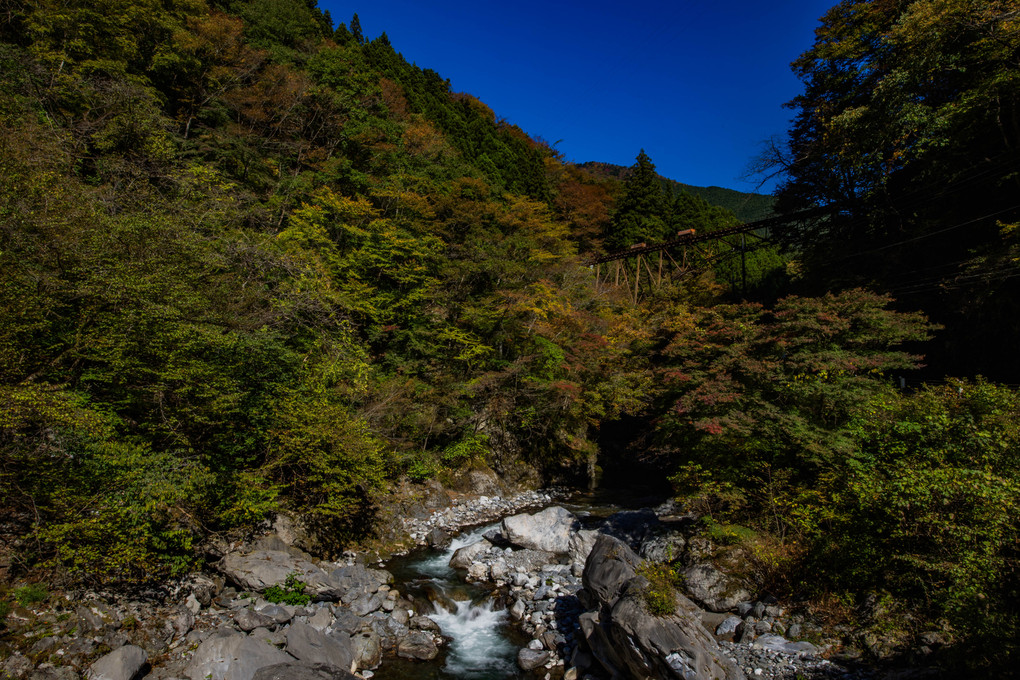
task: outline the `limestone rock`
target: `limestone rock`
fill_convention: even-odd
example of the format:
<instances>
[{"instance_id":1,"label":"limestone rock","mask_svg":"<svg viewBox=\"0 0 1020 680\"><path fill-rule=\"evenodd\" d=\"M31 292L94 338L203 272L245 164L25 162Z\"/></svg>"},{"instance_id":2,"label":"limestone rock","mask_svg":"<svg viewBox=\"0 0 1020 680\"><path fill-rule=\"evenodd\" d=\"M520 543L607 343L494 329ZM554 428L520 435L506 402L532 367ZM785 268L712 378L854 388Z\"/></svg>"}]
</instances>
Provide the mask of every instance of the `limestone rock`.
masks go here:
<instances>
[{"instance_id":1,"label":"limestone rock","mask_svg":"<svg viewBox=\"0 0 1020 680\"><path fill-rule=\"evenodd\" d=\"M509 609L510 616L515 620L520 620L524 615L526 611L526 606L523 600L517 599Z\"/></svg>"},{"instance_id":2,"label":"limestone rock","mask_svg":"<svg viewBox=\"0 0 1020 680\"><path fill-rule=\"evenodd\" d=\"M381 609L382 605L386 600L385 594L381 593L376 593L372 594L362 591L362 595L350 603L350 609L356 616L363 617Z\"/></svg>"},{"instance_id":3,"label":"limestone rock","mask_svg":"<svg viewBox=\"0 0 1020 680\"><path fill-rule=\"evenodd\" d=\"M235 623L239 629L245 632L249 632L257 628L270 628L276 624L275 619L260 612L253 611L249 609L243 609L236 612L233 617Z\"/></svg>"},{"instance_id":4,"label":"limestone rock","mask_svg":"<svg viewBox=\"0 0 1020 680\"><path fill-rule=\"evenodd\" d=\"M578 617L581 629L593 656L609 676L641 678L651 677L678 680L744 680L743 672L723 655L712 635L702 625L695 606L681 595L676 594L676 608L673 615L655 616L649 612L644 600L644 591L648 586L647 580L636 572L641 560L623 541L606 535L598 537L586 563L583 579L585 588L595 601L598 611L588 612Z\"/></svg>"},{"instance_id":5,"label":"limestone rock","mask_svg":"<svg viewBox=\"0 0 1020 680\"><path fill-rule=\"evenodd\" d=\"M719 624L715 631L715 636L722 638L732 640L738 631L739 626L743 624L743 620L739 617L735 616L730 616Z\"/></svg>"},{"instance_id":6,"label":"limestone rock","mask_svg":"<svg viewBox=\"0 0 1020 680\"><path fill-rule=\"evenodd\" d=\"M294 623L286 631L287 643L285 651L300 661L316 664L325 664L351 670L354 659L354 653L350 639L344 640L340 638L328 636L307 624L301 623Z\"/></svg>"},{"instance_id":7,"label":"limestone rock","mask_svg":"<svg viewBox=\"0 0 1020 680\"><path fill-rule=\"evenodd\" d=\"M222 578L218 576L216 580L205 574L198 573L194 573L189 576L185 584L185 591L190 590L191 594L200 605L204 607L209 606L213 599L219 593L222 588Z\"/></svg>"},{"instance_id":8,"label":"limestone rock","mask_svg":"<svg viewBox=\"0 0 1020 680\"><path fill-rule=\"evenodd\" d=\"M194 624L195 618L193 613L185 606L178 606L169 616L168 621L174 629L177 637L183 637L190 631Z\"/></svg>"},{"instance_id":9,"label":"limestone rock","mask_svg":"<svg viewBox=\"0 0 1020 680\"><path fill-rule=\"evenodd\" d=\"M382 585L393 583L393 575L384 570L368 568L361 564L356 564L336 569L329 574L329 580L342 595L352 592L363 591L370 593L376 593ZM346 603L352 599L344 597Z\"/></svg>"},{"instance_id":10,"label":"limestone rock","mask_svg":"<svg viewBox=\"0 0 1020 680\"><path fill-rule=\"evenodd\" d=\"M290 574L296 573L298 579L305 583L307 587L305 592L317 598L333 598L338 595L336 587L330 580L328 575L315 564L282 551L259 550L249 553L228 553L217 565L220 570L234 582L247 589L260 592L273 585L283 584Z\"/></svg>"},{"instance_id":11,"label":"limestone rock","mask_svg":"<svg viewBox=\"0 0 1020 680\"><path fill-rule=\"evenodd\" d=\"M450 545L451 541L450 535L440 527L434 527L426 536L426 543L431 547L437 549L443 549Z\"/></svg>"},{"instance_id":12,"label":"limestone rock","mask_svg":"<svg viewBox=\"0 0 1020 680\"><path fill-rule=\"evenodd\" d=\"M489 575L489 566L483 562L473 562L468 568L467 577L469 581L483 581L488 579Z\"/></svg>"},{"instance_id":13,"label":"limestone rock","mask_svg":"<svg viewBox=\"0 0 1020 680\"><path fill-rule=\"evenodd\" d=\"M309 617L307 622L311 627L320 632L324 632L331 626L333 618L328 608L323 607L316 610L316 612L310 617Z\"/></svg>"},{"instance_id":14,"label":"limestone rock","mask_svg":"<svg viewBox=\"0 0 1020 680\"><path fill-rule=\"evenodd\" d=\"M628 581L634 578L641 561L628 546L618 539L605 535L599 535L586 561L582 582L586 591L592 594L601 605L610 604L615 602L624 586Z\"/></svg>"},{"instance_id":15,"label":"limestone rock","mask_svg":"<svg viewBox=\"0 0 1020 680\"><path fill-rule=\"evenodd\" d=\"M455 568L466 569L474 562L477 557L486 552L492 547L492 543L482 538L481 540L456 550L453 554L448 565Z\"/></svg>"},{"instance_id":16,"label":"limestone rock","mask_svg":"<svg viewBox=\"0 0 1020 680\"><path fill-rule=\"evenodd\" d=\"M260 668L256 673L252 680L358 680L357 676L343 669L324 664L295 663L279 664Z\"/></svg>"},{"instance_id":17,"label":"limestone rock","mask_svg":"<svg viewBox=\"0 0 1020 680\"><path fill-rule=\"evenodd\" d=\"M28 676L28 680L78 680L79 676L77 672L72 668L65 666L54 666L48 663L42 663Z\"/></svg>"},{"instance_id":18,"label":"limestone rock","mask_svg":"<svg viewBox=\"0 0 1020 680\"><path fill-rule=\"evenodd\" d=\"M640 554L645 559L656 562L669 563L675 562L683 555L686 544L686 540L681 532L676 532L654 537L644 542L641 546Z\"/></svg>"},{"instance_id":19,"label":"limestone rock","mask_svg":"<svg viewBox=\"0 0 1020 680\"><path fill-rule=\"evenodd\" d=\"M540 550L560 554L569 553L571 532L578 525L574 515L562 507L553 506L533 515L521 514L505 518L501 525L500 532L509 542L522 548Z\"/></svg>"},{"instance_id":20,"label":"limestone rock","mask_svg":"<svg viewBox=\"0 0 1020 680\"><path fill-rule=\"evenodd\" d=\"M397 645L397 655L406 658L413 658L423 660L429 660L435 658L438 654L438 650L431 634L425 631L415 630L408 633Z\"/></svg>"},{"instance_id":21,"label":"limestone rock","mask_svg":"<svg viewBox=\"0 0 1020 680\"><path fill-rule=\"evenodd\" d=\"M571 534L569 541L568 547L571 563L579 563L583 565L591 551L598 536L599 532L595 530L589 530L583 529Z\"/></svg>"},{"instance_id":22,"label":"limestone rock","mask_svg":"<svg viewBox=\"0 0 1020 680\"><path fill-rule=\"evenodd\" d=\"M88 680L132 680L146 665L148 660L146 652L142 648L132 645L125 645L105 655L92 664L88 671L87 676Z\"/></svg>"},{"instance_id":23,"label":"limestone rock","mask_svg":"<svg viewBox=\"0 0 1020 680\"><path fill-rule=\"evenodd\" d=\"M732 610L741 602L750 598L750 593L737 581L724 573L710 563L701 563L690 566L682 572L685 588L689 596L710 611L722 612Z\"/></svg>"},{"instance_id":24,"label":"limestone rock","mask_svg":"<svg viewBox=\"0 0 1020 680\"><path fill-rule=\"evenodd\" d=\"M525 671L530 671L543 665L549 660L551 654L547 651L541 651L524 648L518 652L517 661L519 667Z\"/></svg>"},{"instance_id":25,"label":"limestone rock","mask_svg":"<svg viewBox=\"0 0 1020 680\"><path fill-rule=\"evenodd\" d=\"M236 633L217 634L205 640L198 648L183 673L189 680L251 680L258 669L276 664L293 663L294 658L261 640Z\"/></svg>"},{"instance_id":26,"label":"limestone rock","mask_svg":"<svg viewBox=\"0 0 1020 680\"><path fill-rule=\"evenodd\" d=\"M348 636L355 634L363 626L363 620L346 607L341 607L337 606L335 614L335 620L330 631L335 631Z\"/></svg>"},{"instance_id":27,"label":"limestone rock","mask_svg":"<svg viewBox=\"0 0 1020 680\"><path fill-rule=\"evenodd\" d=\"M275 647L283 647L286 643L286 634L283 630L271 631L265 628L256 628L249 633L249 636L267 643Z\"/></svg>"},{"instance_id":28,"label":"limestone rock","mask_svg":"<svg viewBox=\"0 0 1020 680\"><path fill-rule=\"evenodd\" d=\"M354 655L354 661L358 669L371 669L375 668L380 664L382 657L382 644L379 635L373 631L366 631L356 635L351 638L352 648Z\"/></svg>"},{"instance_id":29,"label":"limestone rock","mask_svg":"<svg viewBox=\"0 0 1020 680\"><path fill-rule=\"evenodd\" d=\"M26 677L34 668L35 664L27 657L19 653L15 653L0 665L0 670L2 670L4 676L17 680Z\"/></svg>"},{"instance_id":30,"label":"limestone rock","mask_svg":"<svg viewBox=\"0 0 1020 680\"><path fill-rule=\"evenodd\" d=\"M268 605L257 609L258 612L273 619L278 624L285 624L292 620L294 613L294 608L272 604Z\"/></svg>"}]
</instances>

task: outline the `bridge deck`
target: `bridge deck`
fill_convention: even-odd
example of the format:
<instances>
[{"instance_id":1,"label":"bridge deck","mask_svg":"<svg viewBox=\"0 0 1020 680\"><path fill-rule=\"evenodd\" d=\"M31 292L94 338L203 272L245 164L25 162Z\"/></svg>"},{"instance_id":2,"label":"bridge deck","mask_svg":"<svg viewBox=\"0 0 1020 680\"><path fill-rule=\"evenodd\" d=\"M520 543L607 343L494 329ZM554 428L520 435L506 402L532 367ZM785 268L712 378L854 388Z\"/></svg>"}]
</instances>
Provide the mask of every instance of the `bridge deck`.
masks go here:
<instances>
[{"instance_id":1,"label":"bridge deck","mask_svg":"<svg viewBox=\"0 0 1020 680\"><path fill-rule=\"evenodd\" d=\"M822 207L763 219L735 226L701 234L688 234L665 241L627 249L592 258L585 262L589 265L594 265L614 261L667 249L679 245L687 245L715 240L728 236L756 231L760 229L769 228L804 219L821 216L833 212L833 207Z\"/></svg>"}]
</instances>

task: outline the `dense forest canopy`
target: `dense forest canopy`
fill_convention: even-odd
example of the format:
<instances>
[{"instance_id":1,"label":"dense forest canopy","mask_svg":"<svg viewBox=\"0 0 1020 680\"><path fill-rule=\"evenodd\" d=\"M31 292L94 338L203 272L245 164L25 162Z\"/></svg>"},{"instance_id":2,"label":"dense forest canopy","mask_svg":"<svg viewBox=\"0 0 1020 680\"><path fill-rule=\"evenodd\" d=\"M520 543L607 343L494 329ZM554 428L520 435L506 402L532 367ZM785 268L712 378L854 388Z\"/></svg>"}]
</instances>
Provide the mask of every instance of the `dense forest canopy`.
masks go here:
<instances>
[{"instance_id":1,"label":"dense forest canopy","mask_svg":"<svg viewBox=\"0 0 1020 680\"><path fill-rule=\"evenodd\" d=\"M1013 353L1019 327L1016 224L1020 215L1020 29L1015 3L1006 1L924 0L911 2L840 2L823 17L814 46L792 65L804 84L804 93L789 104L795 115L787 147L776 147L771 161L785 179L777 193L777 208L785 212L817 205L832 205L837 211L829 218L786 233L786 241L801 252L815 286L871 285L896 296L904 307L923 309L946 328L942 341L928 350L942 372L981 373L1014 382L1020 381L1020 366Z\"/></svg>"},{"instance_id":2,"label":"dense forest canopy","mask_svg":"<svg viewBox=\"0 0 1020 680\"><path fill-rule=\"evenodd\" d=\"M877 594L900 603L878 626L896 626L916 637L935 625L949 636L956 659L976 666L1008 663L1016 654L1020 396L988 380L1015 376L1019 16L1009 3L962 0L842 2L825 16L814 46L794 65L805 84L789 140L765 160L783 173L776 211L833 205L829 218L789 225L743 257L740 271L711 244L692 254L699 274L667 284L634 304L628 292L597 284L587 258L693 227L705 234L740 223L732 205L663 180L643 150L627 173L571 164L432 70L408 63L385 35L366 37L356 16L338 25L311 0L26 0L9 4L0 21L0 501L0 546L17 572L69 583L131 583L184 573L199 564L206 537L246 529L284 509L304 517L337 551L371 533L378 501L399 481L416 483L474 466L491 466L509 480L589 482L604 468L625 469L639 458L669 476L680 499L744 541L759 591L851 606ZM938 383L914 390L898 389L925 362Z\"/></svg>"}]
</instances>

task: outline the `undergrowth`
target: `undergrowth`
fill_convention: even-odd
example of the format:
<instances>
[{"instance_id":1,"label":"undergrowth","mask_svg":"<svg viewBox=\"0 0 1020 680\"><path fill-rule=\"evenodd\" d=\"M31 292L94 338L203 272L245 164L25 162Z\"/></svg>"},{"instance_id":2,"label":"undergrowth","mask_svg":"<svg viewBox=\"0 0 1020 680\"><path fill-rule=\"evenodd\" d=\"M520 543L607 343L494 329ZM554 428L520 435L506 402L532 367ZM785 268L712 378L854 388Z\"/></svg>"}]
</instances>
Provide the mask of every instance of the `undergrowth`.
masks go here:
<instances>
[{"instance_id":1,"label":"undergrowth","mask_svg":"<svg viewBox=\"0 0 1020 680\"><path fill-rule=\"evenodd\" d=\"M282 588L278 585L271 586L263 594L266 600L275 604L283 604L295 606L300 606L307 605L311 600L311 596L305 593L306 584L299 579L297 573L291 573L286 578Z\"/></svg>"}]
</instances>

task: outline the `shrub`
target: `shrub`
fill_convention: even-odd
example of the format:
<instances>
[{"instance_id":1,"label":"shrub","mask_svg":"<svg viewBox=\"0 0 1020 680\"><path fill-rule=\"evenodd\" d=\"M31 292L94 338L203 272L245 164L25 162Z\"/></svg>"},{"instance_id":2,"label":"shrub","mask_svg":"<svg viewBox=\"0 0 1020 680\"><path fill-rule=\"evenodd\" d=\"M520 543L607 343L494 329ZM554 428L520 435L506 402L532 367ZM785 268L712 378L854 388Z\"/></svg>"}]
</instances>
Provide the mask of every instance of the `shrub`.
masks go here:
<instances>
[{"instance_id":1,"label":"shrub","mask_svg":"<svg viewBox=\"0 0 1020 680\"><path fill-rule=\"evenodd\" d=\"M745 544L751 542L758 536L753 530L737 524L731 524L719 522L709 517L704 517L702 521L707 536L717 543L728 545L735 544Z\"/></svg>"},{"instance_id":2,"label":"shrub","mask_svg":"<svg viewBox=\"0 0 1020 680\"><path fill-rule=\"evenodd\" d=\"M30 584L14 590L14 596L18 603L23 607L28 607L45 601L49 596L49 591L41 584Z\"/></svg>"},{"instance_id":3,"label":"shrub","mask_svg":"<svg viewBox=\"0 0 1020 680\"><path fill-rule=\"evenodd\" d=\"M418 482L423 482L434 477L440 470L439 464L427 452L421 451L410 458L407 464L406 472L407 476L411 481Z\"/></svg>"},{"instance_id":4,"label":"shrub","mask_svg":"<svg viewBox=\"0 0 1020 680\"><path fill-rule=\"evenodd\" d=\"M676 589L678 577L675 571L667 564L646 561L638 568L638 574L644 577L649 583L641 593L649 612L656 616L666 616L674 613L676 609Z\"/></svg>"},{"instance_id":5,"label":"shrub","mask_svg":"<svg viewBox=\"0 0 1020 680\"><path fill-rule=\"evenodd\" d=\"M263 594L266 600L272 603L296 606L302 606L308 604L311 600L311 596L303 592L306 588L306 584L299 579L297 573L291 573L286 577L283 587L276 585L269 587Z\"/></svg>"}]
</instances>

